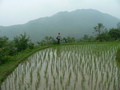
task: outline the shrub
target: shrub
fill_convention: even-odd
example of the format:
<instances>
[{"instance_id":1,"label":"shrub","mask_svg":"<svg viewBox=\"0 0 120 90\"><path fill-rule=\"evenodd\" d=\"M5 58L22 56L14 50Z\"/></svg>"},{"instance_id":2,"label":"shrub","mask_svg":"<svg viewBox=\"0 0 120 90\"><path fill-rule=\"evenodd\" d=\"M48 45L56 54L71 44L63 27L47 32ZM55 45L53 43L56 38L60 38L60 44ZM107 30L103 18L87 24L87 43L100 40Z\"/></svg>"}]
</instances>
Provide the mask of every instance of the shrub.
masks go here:
<instances>
[{"instance_id":1,"label":"shrub","mask_svg":"<svg viewBox=\"0 0 120 90\"><path fill-rule=\"evenodd\" d=\"M34 47L34 45L31 41L28 46L30 48L28 49L33 49Z\"/></svg>"},{"instance_id":2,"label":"shrub","mask_svg":"<svg viewBox=\"0 0 120 90\"><path fill-rule=\"evenodd\" d=\"M8 61L9 61L11 57L8 55L8 52L6 52L5 48L0 48L0 65L4 64Z\"/></svg>"},{"instance_id":3,"label":"shrub","mask_svg":"<svg viewBox=\"0 0 120 90\"><path fill-rule=\"evenodd\" d=\"M19 36L14 37L14 41L15 47L16 47L18 52L19 52L28 48L29 44L28 44L30 40L30 39L26 34L25 32L24 34L22 34Z\"/></svg>"},{"instance_id":4,"label":"shrub","mask_svg":"<svg viewBox=\"0 0 120 90\"><path fill-rule=\"evenodd\" d=\"M1 48L6 45L8 41L8 37L4 36L5 37L0 37L0 48Z\"/></svg>"}]
</instances>

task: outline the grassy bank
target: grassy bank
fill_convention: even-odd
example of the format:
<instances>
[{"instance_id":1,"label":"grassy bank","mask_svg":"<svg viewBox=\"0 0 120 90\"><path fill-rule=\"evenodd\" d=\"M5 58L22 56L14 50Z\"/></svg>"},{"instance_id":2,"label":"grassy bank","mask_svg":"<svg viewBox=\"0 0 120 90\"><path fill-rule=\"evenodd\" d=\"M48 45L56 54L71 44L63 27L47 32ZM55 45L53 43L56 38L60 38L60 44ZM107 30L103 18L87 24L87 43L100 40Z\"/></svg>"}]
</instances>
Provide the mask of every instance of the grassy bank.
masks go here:
<instances>
[{"instance_id":1,"label":"grassy bank","mask_svg":"<svg viewBox=\"0 0 120 90\"><path fill-rule=\"evenodd\" d=\"M53 46L48 45L50 46L45 46L39 47L41 46L37 47L33 48L35 49L27 49L24 51L23 51L12 57L12 60L11 60L5 64L1 65L0 68L0 86L2 83L11 72L16 68L19 64L20 63L26 60L29 56L38 51L44 49L51 47Z\"/></svg>"}]
</instances>

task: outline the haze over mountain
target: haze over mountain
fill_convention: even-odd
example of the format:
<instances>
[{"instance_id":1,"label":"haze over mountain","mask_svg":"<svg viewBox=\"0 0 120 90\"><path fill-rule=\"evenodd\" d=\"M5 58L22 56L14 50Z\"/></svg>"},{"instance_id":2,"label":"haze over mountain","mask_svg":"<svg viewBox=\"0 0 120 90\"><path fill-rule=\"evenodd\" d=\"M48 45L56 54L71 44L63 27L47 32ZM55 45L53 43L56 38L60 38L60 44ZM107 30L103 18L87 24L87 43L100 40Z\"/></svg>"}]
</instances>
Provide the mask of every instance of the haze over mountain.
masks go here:
<instances>
[{"instance_id":1,"label":"haze over mountain","mask_svg":"<svg viewBox=\"0 0 120 90\"><path fill-rule=\"evenodd\" d=\"M87 34L92 35L94 31L93 27L97 25L99 23L103 23L104 26L109 29L112 28L116 27L117 23L120 22L120 19L117 18L108 14L100 12L96 10L90 9L78 9L80 10L76 10L71 12L64 11L66 12L60 12L50 17L39 18L39 19L34 20L30 21L27 23L19 25L5 26L0 26L0 37L2 36L6 36L10 38L11 39L17 35L23 34L25 32L28 34L33 41L38 41L42 40L45 36L49 36L56 37L58 32L60 32L62 37L72 36L73 37L79 38L83 37L84 34Z\"/></svg>"}]
</instances>

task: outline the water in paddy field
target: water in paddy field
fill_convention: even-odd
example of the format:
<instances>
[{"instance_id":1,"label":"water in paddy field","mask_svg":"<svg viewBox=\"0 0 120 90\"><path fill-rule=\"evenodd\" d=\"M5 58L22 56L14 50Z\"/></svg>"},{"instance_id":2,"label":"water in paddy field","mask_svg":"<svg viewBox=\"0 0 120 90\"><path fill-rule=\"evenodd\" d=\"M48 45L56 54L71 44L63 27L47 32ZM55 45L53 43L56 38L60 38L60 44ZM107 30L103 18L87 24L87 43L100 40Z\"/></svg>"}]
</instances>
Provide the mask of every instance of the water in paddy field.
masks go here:
<instances>
[{"instance_id":1,"label":"water in paddy field","mask_svg":"<svg viewBox=\"0 0 120 90\"><path fill-rule=\"evenodd\" d=\"M120 90L119 72L120 68L118 67L115 59L115 55L117 48L116 46L112 46L102 45L97 44L99 45L92 44L94 45L79 45L63 46L42 50L29 57L28 60L18 66L11 75L9 75L7 79L3 82L1 86L1 90Z\"/></svg>"}]
</instances>

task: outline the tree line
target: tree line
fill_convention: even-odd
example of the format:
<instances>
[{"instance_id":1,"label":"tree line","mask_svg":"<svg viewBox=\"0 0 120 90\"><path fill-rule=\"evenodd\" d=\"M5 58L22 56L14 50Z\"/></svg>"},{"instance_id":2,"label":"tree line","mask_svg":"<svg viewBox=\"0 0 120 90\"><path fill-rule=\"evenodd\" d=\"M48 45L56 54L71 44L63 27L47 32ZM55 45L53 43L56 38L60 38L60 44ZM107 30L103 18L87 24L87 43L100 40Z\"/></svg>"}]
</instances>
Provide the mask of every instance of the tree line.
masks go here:
<instances>
[{"instance_id":1,"label":"tree line","mask_svg":"<svg viewBox=\"0 0 120 90\"><path fill-rule=\"evenodd\" d=\"M106 27L105 29L105 27L102 23L98 23L96 27L95 25L93 28L94 30L93 35L90 36L90 35L85 34L82 38L78 39L74 38L76 37L71 37L69 36L61 38L61 43L70 43L85 42L105 42L116 41L120 41L120 21L117 25L117 28L112 28L108 30ZM52 44L56 44L56 39L54 39L54 38L50 36L51 37L47 36L40 42L38 42L38 44L43 45Z\"/></svg>"},{"instance_id":2,"label":"tree line","mask_svg":"<svg viewBox=\"0 0 120 90\"><path fill-rule=\"evenodd\" d=\"M33 49L34 48L34 44L31 42L30 37L27 36L25 32L24 34L22 34L19 36L14 37L14 40L10 41L8 37L4 36L5 37L0 37L0 65L4 64L10 60L11 60L13 56L26 49Z\"/></svg>"},{"instance_id":3,"label":"tree line","mask_svg":"<svg viewBox=\"0 0 120 90\"><path fill-rule=\"evenodd\" d=\"M105 29L105 27L102 23L98 23L98 25L94 27L94 30L97 34L95 38L96 40L101 42L106 41L120 41L120 21L117 25L117 28L113 28L109 30L108 31L106 27Z\"/></svg>"},{"instance_id":4,"label":"tree line","mask_svg":"<svg viewBox=\"0 0 120 90\"><path fill-rule=\"evenodd\" d=\"M9 40L9 38L5 36L4 37L0 37L0 65L4 64L10 60L12 60L12 58L13 56L18 54L18 53L27 49L33 49L35 46L34 42L33 44L29 36L25 33L24 34L20 34L19 36L14 37L14 39L13 40ZM80 39L76 39L75 37L71 37L69 36L61 38L61 43L71 43L86 42L101 42L116 41L120 41L120 21L117 25L117 28L113 28L109 30L108 31L106 27L105 29L105 27L102 23L98 23L97 26L93 27L94 31L94 35L93 36L85 35ZM57 44L57 43L56 39L50 36L45 36L42 41L38 42L37 41L37 45L43 46L44 45L50 45Z\"/></svg>"},{"instance_id":5,"label":"tree line","mask_svg":"<svg viewBox=\"0 0 120 90\"><path fill-rule=\"evenodd\" d=\"M105 42L116 41L120 41L120 21L117 25L117 28L112 28L108 30L106 27L105 29L105 27L102 23L98 23L96 27L95 25L93 28L94 30L93 35L90 36L90 35L85 34L82 38L78 39L74 38L76 37L71 37L69 36L61 38L61 43L70 43L85 42ZM46 36L41 42L38 42L38 44L43 45L52 44L56 44L56 39L50 36Z\"/></svg>"}]
</instances>

